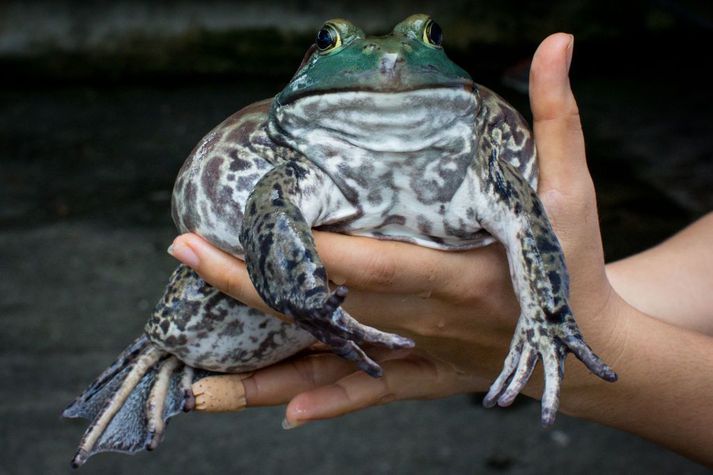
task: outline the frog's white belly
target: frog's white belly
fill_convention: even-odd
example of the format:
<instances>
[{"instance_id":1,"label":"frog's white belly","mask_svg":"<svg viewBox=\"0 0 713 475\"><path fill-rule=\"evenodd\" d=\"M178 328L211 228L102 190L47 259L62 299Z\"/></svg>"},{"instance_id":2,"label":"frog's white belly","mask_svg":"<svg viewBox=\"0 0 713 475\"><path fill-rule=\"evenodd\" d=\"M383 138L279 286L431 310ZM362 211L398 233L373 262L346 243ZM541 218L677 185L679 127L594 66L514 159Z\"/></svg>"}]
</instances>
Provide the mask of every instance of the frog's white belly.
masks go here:
<instances>
[{"instance_id":1,"label":"frog's white belly","mask_svg":"<svg viewBox=\"0 0 713 475\"><path fill-rule=\"evenodd\" d=\"M489 243L493 240L477 226L469 226L468 232L454 231L448 222L448 212L453 196L461 185L473 160L479 138L474 129L478 107L478 97L467 90L443 88L392 93L364 92L345 92L306 97L281 107L278 119L285 127L280 131L282 138L330 176L347 200L358 209L353 217L328 228L342 233L405 241L439 249L457 249L470 248Z\"/></svg>"}]
</instances>

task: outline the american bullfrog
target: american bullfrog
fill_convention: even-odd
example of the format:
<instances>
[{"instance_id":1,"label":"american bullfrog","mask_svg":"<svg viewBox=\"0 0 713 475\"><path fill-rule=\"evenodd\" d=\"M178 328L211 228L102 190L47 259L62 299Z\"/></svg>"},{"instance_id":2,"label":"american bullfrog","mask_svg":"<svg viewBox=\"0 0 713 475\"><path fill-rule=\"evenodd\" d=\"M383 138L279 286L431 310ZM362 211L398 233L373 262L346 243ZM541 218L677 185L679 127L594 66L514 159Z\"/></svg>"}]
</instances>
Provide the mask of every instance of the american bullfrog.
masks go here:
<instances>
[{"instance_id":1,"label":"american bullfrog","mask_svg":"<svg viewBox=\"0 0 713 475\"><path fill-rule=\"evenodd\" d=\"M537 361L544 363L545 388L542 400L542 423L552 424L557 408L566 353L573 352L593 373L610 382L617 377L584 342L568 303L568 275L562 251L536 193L537 177L536 150L526 121L498 95L473 81L465 71L448 59L443 48L441 27L426 15L414 15L397 24L389 35L373 38L343 18L325 22L293 78L278 95L240 110L208 133L192 152L179 173L173 192L173 218L180 232L196 232L220 248L245 260L251 281L267 305L290 318L283 320L246 306L206 284L194 271L182 265L175 270L143 333L63 414L91 419L72 464L77 467L96 452L109 450L131 452L157 447L169 418L194 406L191 383L211 372L248 372L273 364L319 341L372 376L379 377L382 369L361 348L366 344L395 349L413 347L412 340L360 324L340 306L348 294L345 286L331 286L314 244L311 228L348 234L403 241L446 251L468 249L500 241L506 248L513 285L522 308L505 366L483 401L486 406L507 405L526 384Z\"/></svg>"}]
</instances>

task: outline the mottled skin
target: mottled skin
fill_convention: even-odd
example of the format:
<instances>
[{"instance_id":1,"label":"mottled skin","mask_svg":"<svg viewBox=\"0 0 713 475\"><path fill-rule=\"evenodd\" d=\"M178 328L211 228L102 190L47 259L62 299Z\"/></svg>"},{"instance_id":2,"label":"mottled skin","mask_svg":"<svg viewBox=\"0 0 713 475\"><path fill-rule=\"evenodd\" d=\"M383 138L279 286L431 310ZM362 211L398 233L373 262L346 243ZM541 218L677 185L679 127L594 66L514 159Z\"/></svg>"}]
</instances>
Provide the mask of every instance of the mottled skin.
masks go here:
<instances>
[{"instance_id":1,"label":"mottled skin","mask_svg":"<svg viewBox=\"0 0 713 475\"><path fill-rule=\"evenodd\" d=\"M180 265L146 326L146 332L99 379L66 410L65 416L93 418L73 463L79 465L100 450L132 451L156 448L168 417L193 405L190 383L208 372L250 372L288 357L319 340L376 378L382 369L360 349L365 342L395 349L413 346L411 340L361 325L340 307L348 291L343 286L330 290L328 276L317 254L311 228L408 242L444 250L468 249L499 241L505 245L521 313L505 365L483 403L508 405L526 384L537 361L542 360L546 379L541 409L543 424L554 422L565 355L572 351L592 372L609 381L617 377L584 343L568 304L569 283L562 251L536 193L537 176L536 153L529 129L522 117L496 94L474 83L468 74L449 60L440 46L439 28L425 15L415 15L399 23L388 37L369 37L345 19L327 22L290 83L277 97L248 106L217 126L197 145L179 173L174 190L172 214L180 232L196 232L229 253L245 259L252 283L268 305L293 320L281 320L247 307L207 285L192 271ZM146 410L127 410L134 400L141 400Z\"/></svg>"}]
</instances>

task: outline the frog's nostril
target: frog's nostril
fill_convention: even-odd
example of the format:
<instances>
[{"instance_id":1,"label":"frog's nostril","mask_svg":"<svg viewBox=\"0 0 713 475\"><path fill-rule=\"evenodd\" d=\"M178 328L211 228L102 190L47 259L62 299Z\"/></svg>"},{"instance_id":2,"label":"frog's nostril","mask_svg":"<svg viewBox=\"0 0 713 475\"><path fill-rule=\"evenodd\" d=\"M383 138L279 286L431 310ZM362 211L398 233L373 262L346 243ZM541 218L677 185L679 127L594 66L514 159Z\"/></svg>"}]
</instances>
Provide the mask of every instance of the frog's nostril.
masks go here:
<instances>
[{"instance_id":1,"label":"frog's nostril","mask_svg":"<svg viewBox=\"0 0 713 475\"><path fill-rule=\"evenodd\" d=\"M403 58L400 54L396 53L387 53L382 56L381 60L380 69L382 73L392 72L397 69L400 64L404 62Z\"/></svg>"}]
</instances>

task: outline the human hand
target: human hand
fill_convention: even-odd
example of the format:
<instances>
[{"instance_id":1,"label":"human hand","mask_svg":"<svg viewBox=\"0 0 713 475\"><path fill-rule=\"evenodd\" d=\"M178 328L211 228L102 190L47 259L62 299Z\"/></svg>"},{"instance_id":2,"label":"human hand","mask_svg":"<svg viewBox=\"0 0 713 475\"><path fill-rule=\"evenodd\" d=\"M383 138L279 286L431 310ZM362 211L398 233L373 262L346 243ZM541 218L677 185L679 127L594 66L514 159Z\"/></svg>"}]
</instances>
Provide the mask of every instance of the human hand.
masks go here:
<instances>
[{"instance_id":1,"label":"human hand","mask_svg":"<svg viewBox=\"0 0 713 475\"><path fill-rule=\"evenodd\" d=\"M441 252L407 244L315 232L318 250L332 281L351 288L344 308L361 322L415 339L417 348L409 354L379 350L372 355L383 365L384 378L375 379L355 370L353 366L334 355L323 352L305 355L254 373L251 377L225 376L208 378L194 384L199 409L235 408L212 403L208 396L228 386L242 388L248 406L288 403L286 416L287 426L335 416L391 400L442 397L451 394L485 390L501 366L511 340L519 307L512 291L506 257L500 244L466 252ZM570 35L557 34L546 39L535 54L531 71L531 99L534 121L534 132L540 160L540 196L563 247L570 272L572 293L570 302L585 338L605 360L611 361L615 323L603 309L610 304L611 287L606 279L593 186L587 169L579 115L567 76L572 49ZM173 254L198 272L209 283L249 305L269 311L251 286L244 264L193 235L184 235L174 241ZM567 394L593 380L581 365L569 364L562 395L563 409L567 410ZM523 392L536 398L542 391L542 376L537 374Z\"/></svg>"}]
</instances>

